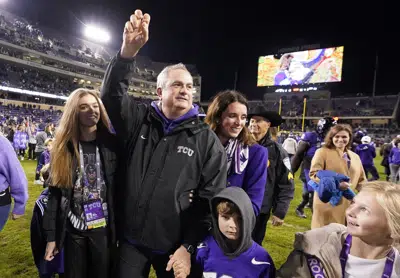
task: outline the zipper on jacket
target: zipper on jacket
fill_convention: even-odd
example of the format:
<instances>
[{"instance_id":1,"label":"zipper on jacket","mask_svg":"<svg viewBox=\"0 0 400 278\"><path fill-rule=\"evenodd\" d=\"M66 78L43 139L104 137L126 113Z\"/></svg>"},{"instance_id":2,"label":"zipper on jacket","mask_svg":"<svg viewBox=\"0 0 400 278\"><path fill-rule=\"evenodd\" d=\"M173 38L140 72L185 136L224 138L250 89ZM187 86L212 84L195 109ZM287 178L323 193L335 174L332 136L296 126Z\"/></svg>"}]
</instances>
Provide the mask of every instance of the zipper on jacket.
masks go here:
<instances>
[{"instance_id":1,"label":"zipper on jacket","mask_svg":"<svg viewBox=\"0 0 400 278\"><path fill-rule=\"evenodd\" d=\"M155 189L156 191L156 186L155 184L150 195L149 193L150 198L147 199L143 206L144 210L144 216L140 224L141 229L139 235L140 233L140 238L142 242L144 240L143 235L144 225L146 221L146 217L148 213L149 209L149 205L153 196ZM158 177L160 170L163 166L158 166L153 177ZM161 161L165 161L164 160L168 152L168 149L166 152L165 150L162 156ZM140 208L140 200L142 198L138 198L139 200L139 201L137 202L136 211L139 211ZM162 137L159 143L162 141L165 142L168 140L167 137Z\"/></svg>"}]
</instances>

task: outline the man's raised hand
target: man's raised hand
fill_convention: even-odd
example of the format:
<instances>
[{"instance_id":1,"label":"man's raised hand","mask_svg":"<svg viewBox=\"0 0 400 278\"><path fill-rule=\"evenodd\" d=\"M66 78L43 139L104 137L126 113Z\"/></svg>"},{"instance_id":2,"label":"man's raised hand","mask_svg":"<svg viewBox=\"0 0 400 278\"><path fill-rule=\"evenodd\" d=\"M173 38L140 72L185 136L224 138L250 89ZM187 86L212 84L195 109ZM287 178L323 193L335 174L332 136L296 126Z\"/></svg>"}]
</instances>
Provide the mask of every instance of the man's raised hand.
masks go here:
<instances>
[{"instance_id":1,"label":"man's raised hand","mask_svg":"<svg viewBox=\"0 0 400 278\"><path fill-rule=\"evenodd\" d=\"M130 20L126 22L123 34L123 43L121 49L121 57L126 58L133 58L149 39L149 33L150 15L146 13L144 16L141 10L136 10L134 14L131 15Z\"/></svg>"}]
</instances>

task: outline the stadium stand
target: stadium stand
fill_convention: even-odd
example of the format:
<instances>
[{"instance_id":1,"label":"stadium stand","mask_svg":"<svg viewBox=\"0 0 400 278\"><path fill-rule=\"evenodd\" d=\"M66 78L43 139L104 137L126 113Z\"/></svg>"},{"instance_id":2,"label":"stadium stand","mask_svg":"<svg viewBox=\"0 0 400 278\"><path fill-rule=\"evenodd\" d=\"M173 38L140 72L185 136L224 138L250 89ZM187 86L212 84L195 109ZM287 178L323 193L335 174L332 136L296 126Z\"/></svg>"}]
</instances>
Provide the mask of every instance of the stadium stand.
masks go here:
<instances>
[{"instance_id":1,"label":"stadium stand","mask_svg":"<svg viewBox=\"0 0 400 278\"><path fill-rule=\"evenodd\" d=\"M21 118L28 116L35 116L38 110L28 103L35 103L55 105L62 105L70 92L79 87L99 89L104 75L107 64L116 51L107 48L87 41L72 37L60 35L52 30L34 26L24 19L0 10L0 87L0 101L24 101L27 107L20 104L12 104L3 105L0 113L14 115L23 111ZM335 116L344 119L362 119L360 126L376 137L381 137L398 132L397 126L391 120L396 115L399 99L398 95L373 97L367 97L360 93L340 98L332 98L329 92L296 92L296 94L266 94L263 101L250 101L250 106L265 105L269 110L278 111L281 105L281 113L287 121L281 125L281 130L301 131L302 127L301 119L303 115L303 98L307 97L307 102L305 130L311 130L317 119L324 116ZM139 55L136 59L136 66L134 74L129 84L129 91L139 101L148 103L157 98L156 89L156 81L158 73L169 64L152 61L149 57ZM187 65L189 71L193 74L196 91L194 98L195 102L200 102L201 80L195 65ZM35 92L52 94L60 98L49 98L12 91L5 92L4 87L8 87ZM45 112L40 120L58 119L48 116ZM385 119L380 122L371 121L371 117ZM356 121L352 121L353 126L358 126Z\"/></svg>"},{"instance_id":2,"label":"stadium stand","mask_svg":"<svg viewBox=\"0 0 400 278\"><path fill-rule=\"evenodd\" d=\"M50 29L34 26L24 19L4 11L0 10L0 69L3 75L2 86L13 86L17 88L41 92L53 93L57 95L67 96L75 87L99 88L108 63L116 51L84 40L68 36L62 36ZM145 56L137 56L136 61L136 70L130 82L129 92L140 99L156 99L156 79L159 72L169 64L156 62ZM194 77L195 93L194 100L199 102L201 91L201 79L194 65L185 65ZM10 77L4 74L11 68ZM18 75L23 76L18 79ZM55 83L53 87L50 83Z\"/></svg>"}]
</instances>

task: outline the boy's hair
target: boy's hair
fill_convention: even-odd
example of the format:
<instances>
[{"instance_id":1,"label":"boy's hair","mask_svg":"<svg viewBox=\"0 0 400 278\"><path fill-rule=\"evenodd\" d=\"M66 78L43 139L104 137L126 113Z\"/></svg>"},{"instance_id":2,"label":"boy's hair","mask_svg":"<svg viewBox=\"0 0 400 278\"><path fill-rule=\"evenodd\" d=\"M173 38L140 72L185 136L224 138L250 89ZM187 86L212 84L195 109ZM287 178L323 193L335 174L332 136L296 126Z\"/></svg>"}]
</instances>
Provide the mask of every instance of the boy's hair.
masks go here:
<instances>
[{"instance_id":1,"label":"boy's hair","mask_svg":"<svg viewBox=\"0 0 400 278\"><path fill-rule=\"evenodd\" d=\"M52 143L54 139L50 138L49 138L45 140L44 146L46 146L46 147L51 143Z\"/></svg>"},{"instance_id":2,"label":"boy's hair","mask_svg":"<svg viewBox=\"0 0 400 278\"><path fill-rule=\"evenodd\" d=\"M400 185L394 183L382 181L374 181L372 182L364 183L362 187L361 191L368 191L372 192L376 194L376 199L383 209L385 213L390 231L391 236L395 244L399 244L400 240Z\"/></svg>"},{"instance_id":3,"label":"boy's hair","mask_svg":"<svg viewBox=\"0 0 400 278\"><path fill-rule=\"evenodd\" d=\"M230 217L241 217L241 214L238 206L232 202L227 200L221 200L218 204L216 208L216 210L218 213L218 214Z\"/></svg>"}]
</instances>

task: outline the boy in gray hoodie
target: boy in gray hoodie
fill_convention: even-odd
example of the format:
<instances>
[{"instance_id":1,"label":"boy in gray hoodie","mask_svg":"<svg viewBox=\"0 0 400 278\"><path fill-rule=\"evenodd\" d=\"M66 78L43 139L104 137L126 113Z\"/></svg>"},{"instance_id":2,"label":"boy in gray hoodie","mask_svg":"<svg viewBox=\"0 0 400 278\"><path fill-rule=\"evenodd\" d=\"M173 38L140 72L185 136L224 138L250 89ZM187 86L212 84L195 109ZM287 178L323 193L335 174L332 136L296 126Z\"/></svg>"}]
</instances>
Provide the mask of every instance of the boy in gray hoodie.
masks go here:
<instances>
[{"instance_id":1,"label":"boy in gray hoodie","mask_svg":"<svg viewBox=\"0 0 400 278\"><path fill-rule=\"evenodd\" d=\"M252 240L252 233L255 223L255 215L250 199L244 190L238 187L230 187L223 190L211 200L211 204L213 225L212 235L208 236L203 242L198 245L197 250L196 259L197 267L200 267L204 278L232 277L249 278L255 278L260 277L267 278L271 278L275 277L275 266L268 252L261 246ZM181 274L179 267L174 266L175 277L187 277Z\"/></svg>"}]
</instances>

